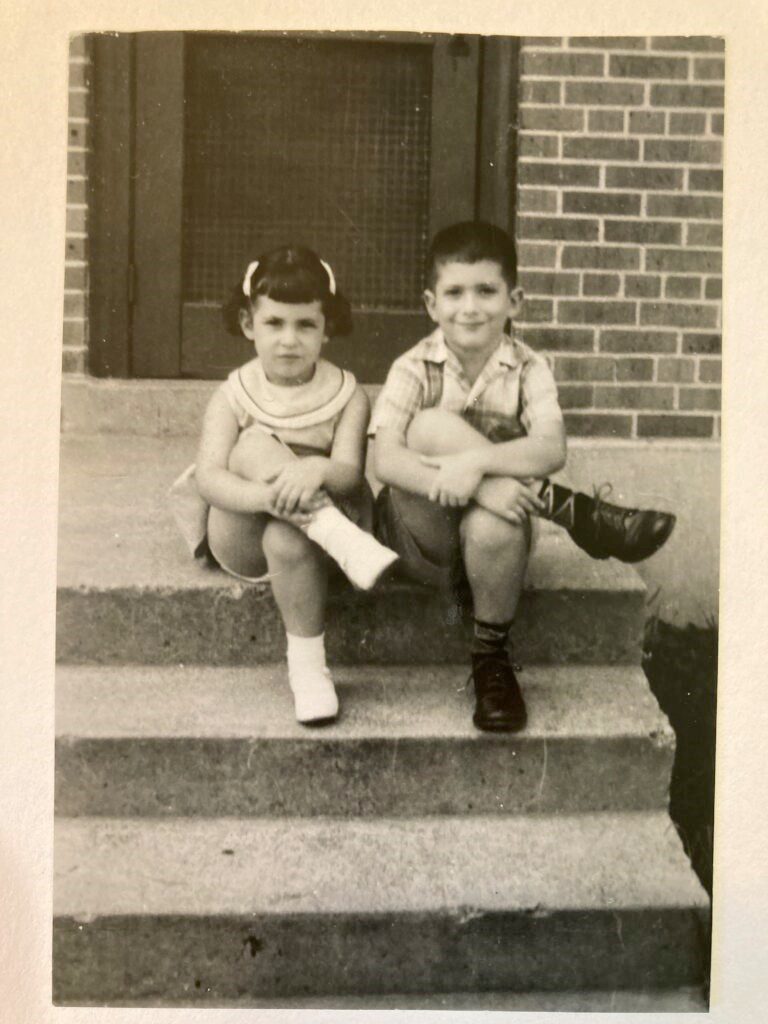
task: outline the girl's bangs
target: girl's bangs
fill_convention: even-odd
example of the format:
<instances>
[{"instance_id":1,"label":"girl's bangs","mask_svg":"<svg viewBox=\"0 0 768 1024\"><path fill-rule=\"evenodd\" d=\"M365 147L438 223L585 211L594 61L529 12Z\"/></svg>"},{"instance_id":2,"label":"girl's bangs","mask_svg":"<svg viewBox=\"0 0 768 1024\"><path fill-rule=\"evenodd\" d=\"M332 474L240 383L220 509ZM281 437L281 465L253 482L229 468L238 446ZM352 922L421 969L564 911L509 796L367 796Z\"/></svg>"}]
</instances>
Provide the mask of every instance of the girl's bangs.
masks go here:
<instances>
[{"instance_id":1,"label":"girl's bangs","mask_svg":"<svg viewBox=\"0 0 768 1024\"><path fill-rule=\"evenodd\" d=\"M291 267L276 271L268 272L259 282L256 290L257 294L266 296L278 302L291 303L309 303L315 301L322 302L324 298L323 289L316 276L309 269L302 267Z\"/></svg>"}]
</instances>

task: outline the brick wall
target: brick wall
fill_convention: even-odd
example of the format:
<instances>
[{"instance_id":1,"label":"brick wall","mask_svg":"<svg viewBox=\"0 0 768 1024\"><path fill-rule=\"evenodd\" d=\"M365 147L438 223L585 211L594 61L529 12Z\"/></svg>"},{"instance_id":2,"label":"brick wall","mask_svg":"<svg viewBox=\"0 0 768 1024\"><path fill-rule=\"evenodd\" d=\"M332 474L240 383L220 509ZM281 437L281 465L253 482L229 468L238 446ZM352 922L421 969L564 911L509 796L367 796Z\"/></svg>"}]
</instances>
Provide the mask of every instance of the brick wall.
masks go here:
<instances>
[{"instance_id":1,"label":"brick wall","mask_svg":"<svg viewBox=\"0 0 768 1024\"><path fill-rule=\"evenodd\" d=\"M633 437L718 437L720 408L723 79L723 42L717 38L526 38L522 40L517 228L521 282L527 295L522 336L535 347L551 353L570 435Z\"/></svg>"},{"instance_id":2,"label":"brick wall","mask_svg":"<svg viewBox=\"0 0 768 1024\"><path fill-rule=\"evenodd\" d=\"M63 371L68 372L83 372L87 364L87 330L86 303L88 283L87 256L87 190L86 167L88 140L88 90L90 63L86 39L82 36L74 36L70 40L68 135L67 201L66 220L64 316L63 333Z\"/></svg>"}]
</instances>

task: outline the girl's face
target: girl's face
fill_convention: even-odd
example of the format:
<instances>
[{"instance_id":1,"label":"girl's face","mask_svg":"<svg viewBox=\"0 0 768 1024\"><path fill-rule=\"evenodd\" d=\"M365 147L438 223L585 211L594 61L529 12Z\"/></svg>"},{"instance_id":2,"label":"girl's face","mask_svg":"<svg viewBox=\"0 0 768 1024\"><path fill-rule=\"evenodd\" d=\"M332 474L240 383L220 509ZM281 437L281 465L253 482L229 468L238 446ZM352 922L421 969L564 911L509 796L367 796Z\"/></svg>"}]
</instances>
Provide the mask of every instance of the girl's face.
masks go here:
<instances>
[{"instance_id":1,"label":"girl's face","mask_svg":"<svg viewBox=\"0 0 768 1024\"><path fill-rule=\"evenodd\" d=\"M266 296L259 296L251 306L250 315L247 310L242 310L240 320L242 330L246 337L252 340L267 377L271 382L280 385L296 385L304 383L311 379L323 345L327 340L325 329L325 318L320 300L299 304L278 302Z\"/></svg>"}]
</instances>

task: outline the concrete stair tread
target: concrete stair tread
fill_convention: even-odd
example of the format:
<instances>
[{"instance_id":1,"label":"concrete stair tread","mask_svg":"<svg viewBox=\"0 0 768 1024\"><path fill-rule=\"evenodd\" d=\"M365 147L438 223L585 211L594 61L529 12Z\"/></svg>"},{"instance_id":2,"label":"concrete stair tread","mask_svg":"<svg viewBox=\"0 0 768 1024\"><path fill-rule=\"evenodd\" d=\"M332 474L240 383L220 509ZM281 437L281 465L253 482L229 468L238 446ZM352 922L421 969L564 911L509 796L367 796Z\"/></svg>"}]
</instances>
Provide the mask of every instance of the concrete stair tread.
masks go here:
<instances>
[{"instance_id":1,"label":"concrete stair tread","mask_svg":"<svg viewBox=\"0 0 768 1024\"><path fill-rule=\"evenodd\" d=\"M689 866L676 833L665 812L544 817L451 817L363 820L313 819L249 820L226 819L57 819L55 826L54 915L84 922L115 915L143 916L356 915L447 913L466 918L496 912L547 915L555 911L684 908L706 910L708 899Z\"/></svg>"},{"instance_id":2,"label":"concrete stair tread","mask_svg":"<svg viewBox=\"0 0 768 1024\"><path fill-rule=\"evenodd\" d=\"M282 739L303 740L308 744L374 738L402 739L439 737L523 744L533 740L577 737L648 737L657 745L672 748L675 736L649 689L642 669L631 666L531 666L519 674L530 714L526 731L518 736L481 734L471 725L472 694L458 691L467 681L466 665L334 667L333 672L341 700L342 714L337 722L320 730L308 730L295 722L283 663L245 667L59 666L57 671L56 730L58 738L96 739L113 738Z\"/></svg>"},{"instance_id":3,"label":"concrete stair tread","mask_svg":"<svg viewBox=\"0 0 768 1024\"><path fill-rule=\"evenodd\" d=\"M188 438L158 438L113 434L62 436L60 495L59 586L64 588L143 589L242 589L242 584L221 571L203 569L189 557L171 516L165 493L173 480L194 458L194 441ZM536 591L545 589L644 592L644 585L632 568L611 560L600 562L589 559L558 529L544 523L541 538L531 562L528 586Z\"/></svg>"}]
</instances>

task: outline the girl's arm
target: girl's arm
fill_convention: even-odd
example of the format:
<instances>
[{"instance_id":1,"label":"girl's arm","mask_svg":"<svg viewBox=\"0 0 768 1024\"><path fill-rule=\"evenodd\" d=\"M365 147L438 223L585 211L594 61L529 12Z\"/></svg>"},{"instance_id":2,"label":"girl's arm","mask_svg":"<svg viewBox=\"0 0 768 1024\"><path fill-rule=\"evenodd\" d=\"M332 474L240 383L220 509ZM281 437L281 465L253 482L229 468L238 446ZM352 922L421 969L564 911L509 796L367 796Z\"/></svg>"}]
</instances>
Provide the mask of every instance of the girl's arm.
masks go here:
<instances>
[{"instance_id":1,"label":"girl's arm","mask_svg":"<svg viewBox=\"0 0 768 1024\"><path fill-rule=\"evenodd\" d=\"M212 397L206 409L196 463L196 482L201 495L210 505L228 511L245 513L270 512L272 495L271 487L265 483L248 481L231 472L228 468L229 458L237 440L239 431L236 418L223 394L217 390Z\"/></svg>"}]
</instances>

